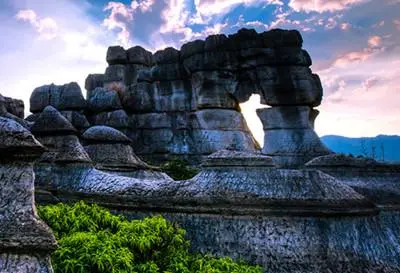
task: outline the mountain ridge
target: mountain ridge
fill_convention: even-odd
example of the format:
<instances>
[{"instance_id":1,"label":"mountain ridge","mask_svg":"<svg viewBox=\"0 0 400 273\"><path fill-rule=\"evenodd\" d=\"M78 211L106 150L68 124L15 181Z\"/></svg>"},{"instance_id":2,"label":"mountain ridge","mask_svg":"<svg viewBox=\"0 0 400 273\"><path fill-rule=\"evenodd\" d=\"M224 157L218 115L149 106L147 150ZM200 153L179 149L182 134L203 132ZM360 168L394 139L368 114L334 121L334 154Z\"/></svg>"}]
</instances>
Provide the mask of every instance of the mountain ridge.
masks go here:
<instances>
[{"instance_id":1,"label":"mountain ridge","mask_svg":"<svg viewBox=\"0 0 400 273\"><path fill-rule=\"evenodd\" d=\"M371 157L379 161L383 161L393 163L400 163L400 135L388 135L380 134L374 137L349 137L337 135L326 135L321 137L321 141L333 151L337 153L350 154L357 156L364 156Z\"/></svg>"}]
</instances>

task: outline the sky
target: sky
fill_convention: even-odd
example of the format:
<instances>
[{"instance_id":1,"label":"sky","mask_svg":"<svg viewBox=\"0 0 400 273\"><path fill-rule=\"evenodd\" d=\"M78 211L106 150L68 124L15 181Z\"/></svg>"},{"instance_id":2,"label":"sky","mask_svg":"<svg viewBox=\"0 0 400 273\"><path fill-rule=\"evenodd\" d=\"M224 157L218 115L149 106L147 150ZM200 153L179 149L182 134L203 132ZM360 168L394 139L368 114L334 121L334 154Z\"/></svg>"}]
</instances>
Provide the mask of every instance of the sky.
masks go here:
<instances>
[{"instance_id":1,"label":"sky","mask_svg":"<svg viewBox=\"0 0 400 273\"><path fill-rule=\"evenodd\" d=\"M219 33L229 34L237 32L241 27L253 28L260 32L276 28L300 30L304 41L303 48L309 52L313 60L312 70L320 76L324 90L323 104L317 108L321 112L316 121L316 131L320 136L333 134L351 137L400 134L400 0L132 0L109 1L103 0L0 0L0 31L2 38L0 45L0 93L6 96L23 99L29 111L29 97L34 88L49 83L62 84L76 80L83 90L85 77L91 73L103 73L107 65L105 59L107 47L111 45L121 45L127 48L140 45L153 52L168 46L179 48L186 42ZM255 109L265 107L259 103L259 97L254 96L241 107L254 136L262 143L263 135L261 123L255 113Z\"/></svg>"}]
</instances>

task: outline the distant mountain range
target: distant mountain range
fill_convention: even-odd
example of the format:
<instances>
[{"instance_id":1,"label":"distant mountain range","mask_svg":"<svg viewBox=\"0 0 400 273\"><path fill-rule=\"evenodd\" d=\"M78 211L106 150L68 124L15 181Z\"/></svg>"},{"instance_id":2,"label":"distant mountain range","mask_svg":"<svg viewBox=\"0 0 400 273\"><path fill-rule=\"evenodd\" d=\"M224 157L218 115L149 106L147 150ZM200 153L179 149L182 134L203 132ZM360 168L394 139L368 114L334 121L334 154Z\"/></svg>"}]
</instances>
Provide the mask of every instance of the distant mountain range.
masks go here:
<instances>
[{"instance_id":1,"label":"distant mountain range","mask_svg":"<svg viewBox=\"0 0 400 273\"><path fill-rule=\"evenodd\" d=\"M350 154L355 156L360 155L366 156L374 158L379 161L386 161L392 163L400 163L400 136L394 135L379 135L375 137L370 137L352 138L334 135L329 135L321 137L322 142L326 145L332 150L337 153Z\"/></svg>"}]
</instances>

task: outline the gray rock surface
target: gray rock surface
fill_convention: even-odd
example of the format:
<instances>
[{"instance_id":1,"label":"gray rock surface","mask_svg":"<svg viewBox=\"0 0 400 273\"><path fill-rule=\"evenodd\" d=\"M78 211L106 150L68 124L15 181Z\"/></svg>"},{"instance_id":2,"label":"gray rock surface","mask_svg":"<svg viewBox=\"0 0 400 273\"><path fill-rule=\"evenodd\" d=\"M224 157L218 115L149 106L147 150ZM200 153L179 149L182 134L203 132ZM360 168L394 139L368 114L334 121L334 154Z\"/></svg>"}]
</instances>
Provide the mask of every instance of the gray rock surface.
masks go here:
<instances>
[{"instance_id":1,"label":"gray rock surface","mask_svg":"<svg viewBox=\"0 0 400 273\"><path fill-rule=\"evenodd\" d=\"M40 162L59 163L77 162L90 163L91 160L82 146L79 141L76 130L68 120L59 112L51 106L47 106L31 128L32 133L36 136L39 141L49 149L41 157Z\"/></svg>"},{"instance_id":2,"label":"gray rock surface","mask_svg":"<svg viewBox=\"0 0 400 273\"><path fill-rule=\"evenodd\" d=\"M108 64L112 65L115 64L123 64L127 63L128 59L127 52L120 46L112 46L108 48L107 55L106 59Z\"/></svg>"},{"instance_id":3,"label":"gray rock surface","mask_svg":"<svg viewBox=\"0 0 400 273\"><path fill-rule=\"evenodd\" d=\"M45 149L32 135L29 131L16 122L10 119L0 117L0 206L2 209L0 211L0 272L20 273L43 272L53 272L50 262L49 255L57 246L55 239L49 227L43 222L39 218L36 212L34 201L34 183L33 162Z\"/></svg>"},{"instance_id":4,"label":"gray rock surface","mask_svg":"<svg viewBox=\"0 0 400 273\"><path fill-rule=\"evenodd\" d=\"M24 105L23 101L5 97L0 94L0 116L11 119L17 122L26 128L30 128L31 124L29 121L26 121L22 118L24 118Z\"/></svg>"},{"instance_id":5,"label":"gray rock surface","mask_svg":"<svg viewBox=\"0 0 400 273\"><path fill-rule=\"evenodd\" d=\"M311 107L306 106L282 106L278 107L257 109L257 113L263 124L264 130L264 146L262 152L267 155L272 156L279 166L289 166L294 167L303 165L308 161L318 156L327 155L332 153L321 141L313 129L313 122L315 117L311 115L311 121L310 116Z\"/></svg>"},{"instance_id":6,"label":"gray rock surface","mask_svg":"<svg viewBox=\"0 0 400 273\"><path fill-rule=\"evenodd\" d=\"M105 79L104 74L89 74L86 79L85 82L85 88L87 91L87 98L91 96L90 95L91 91L98 87L103 87L104 85L104 81Z\"/></svg>"},{"instance_id":7,"label":"gray rock surface","mask_svg":"<svg viewBox=\"0 0 400 273\"><path fill-rule=\"evenodd\" d=\"M99 87L98 87L91 91L89 98L88 96L87 101L87 110L94 113L117 110L122 109L122 107L118 92L117 92L113 90L107 90L103 88Z\"/></svg>"},{"instance_id":8,"label":"gray rock surface","mask_svg":"<svg viewBox=\"0 0 400 273\"><path fill-rule=\"evenodd\" d=\"M284 30L278 29L259 33L251 29L241 29L237 33L227 36L223 34L212 35L203 40L192 41L182 45L181 49L167 48L152 54L139 46L125 50L120 47L110 47L107 54L110 66L106 69L103 87L118 92L123 110L132 120L119 116L124 124L120 124L116 121L111 122L104 105L93 104L90 111L101 114L100 118L90 113L89 121L93 125L107 125L121 130L134 140L133 146L137 154L146 158L167 158L176 154L200 160L203 156L224 148L234 148L252 152L259 147L250 132L242 124L244 119L239 112L238 125L231 121L231 128L214 126L226 115L224 110L240 110L239 104L248 100L253 93L261 96L261 103L276 107L286 106L313 107L320 105L322 98L322 86L318 75L312 73L310 67L312 63L310 55L302 47L303 41L299 32L295 30ZM314 109L310 109L310 128L297 133L294 127L289 133L270 132L271 146L280 145L275 140L280 138L289 143L306 141L310 143L303 145L305 150L317 146L319 141L312 129L316 115L312 118ZM211 128L198 128L198 123L191 124L191 118L184 118L174 124L175 116L195 116L203 110L212 110L213 116L209 120ZM324 155L326 150L309 154L304 162L295 152L288 159L291 164L304 163L315 156ZM153 114L160 117L147 124L142 123L140 115ZM93 83L88 85L88 92L92 92L95 86L102 85ZM114 100L110 98L106 107L115 109L120 106L110 107ZM166 120L172 124L165 125ZM279 146L274 151L279 152ZM169 117L163 118L166 113ZM287 117L282 115L281 120ZM209 145L204 142L214 143Z\"/></svg>"},{"instance_id":9,"label":"gray rock surface","mask_svg":"<svg viewBox=\"0 0 400 273\"><path fill-rule=\"evenodd\" d=\"M54 107L59 110L80 110L85 108L86 103L79 86L76 82L71 82L71 83L59 86L52 84L39 87L34 90L30 98L30 111L33 113L41 112L46 106L50 105Z\"/></svg>"},{"instance_id":10,"label":"gray rock surface","mask_svg":"<svg viewBox=\"0 0 400 273\"><path fill-rule=\"evenodd\" d=\"M306 167L312 169L317 169L333 176L339 180L355 189L358 192L368 197L380 206L390 208L398 208L400 204L400 165L392 164L387 164L367 158L355 158L350 156L333 154L325 156L318 157L306 163Z\"/></svg>"},{"instance_id":11,"label":"gray rock surface","mask_svg":"<svg viewBox=\"0 0 400 273\"><path fill-rule=\"evenodd\" d=\"M92 160L93 160L97 169L107 172L129 177L151 180L172 180L169 176L162 172L158 169L149 165L136 156L130 144L131 140L121 132L110 127L104 126L95 126L88 129L82 136L82 138L85 143L84 147Z\"/></svg>"}]
</instances>

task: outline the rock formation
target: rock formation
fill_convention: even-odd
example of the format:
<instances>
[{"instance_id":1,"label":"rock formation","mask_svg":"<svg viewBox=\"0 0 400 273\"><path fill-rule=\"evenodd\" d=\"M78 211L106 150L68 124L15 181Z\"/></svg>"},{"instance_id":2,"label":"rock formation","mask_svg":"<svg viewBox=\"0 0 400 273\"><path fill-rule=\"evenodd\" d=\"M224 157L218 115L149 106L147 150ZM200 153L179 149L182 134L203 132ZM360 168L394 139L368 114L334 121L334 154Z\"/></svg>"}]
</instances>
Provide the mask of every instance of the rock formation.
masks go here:
<instances>
[{"instance_id":1,"label":"rock formation","mask_svg":"<svg viewBox=\"0 0 400 273\"><path fill-rule=\"evenodd\" d=\"M30 128L30 123L24 120L24 105L23 101L6 97L5 97L0 94L0 116L7 118L12 119L16 121L20 124L26 128Z\"/></svg>"},{"instance_id":2,"label":"rock formation","mask_svg":"<svg viewBox=\"0 0 400 273\"><path fill-rule=\"evenodd\" d=\"M30 100L30 110L33 114L26 119L34 123L42 111L48 106L52 106L61 112L61 114L67 118L77 130L82 131L90 126L84 114L84 111L86 107L86 102L79 86L76 82L71 82L71 83L59 86L53 84L49 85L46 85L36 88L31 95Z\"/></svg>"},{"instance_id":3,"label":"rock formation","mask_svg":"<svg viewBox=\"0 0 400 273\"><path fill-rule=\"evenodd\" d=\"M106 89L101 87L97 87L88 94L87 101L87 115L88 119L92 125L103 125L111 127L123 132L129 132L132 127L131 118L127 114L123 108L121 102L119 92L112 89Z\"/></svg>"},{"instance_id":4,"label":"rock formation","mask_svg":"<svg viewBox=\"0 0 400 273\"><path fill-rule=\"evenodd\" d=\"M108 106L107 115L103 113L91 123L97 125L107 125L121 130L133 139L133 148L138 155L155 161L175 155L198 161L204 156L222 149L230 149L254 152L258 147L240 112L239 103L244 102L253 94L260 94L262 103L272 106L270 110L260 110L259 115L264 125L266 144L262 152L273 157L282 166L292 166L301 165L314 157L332 153L319 140L313 129L313 125L317 111L311 108L320 105L322 97L322 87L318 76L312 73L309 67L312 63L309 54L302 48L302 37L298 31L273 30L258 34L255 30L243 29L237 33L227 36L222 34L209 36L205 41L197 40L183 45L180 50L167 48L153 54L138 46L125 50L119 46L109 47L107 54L107 61L109 65L104 75L98 74L89 75L86 82L89 97L100 91L102 87L116 91L125 111L122 111L117 96L108 91L107 96L113 96L108 103L115 102L114 107ZM117 116L122 124L110 124L111 115ZM105 90L94 96L105 97ZM301 126L291 121L293 118L301 122ZM100 106L92 112L105 110Z\"/></svg>"},{"instance_id":5,"label":"rock formation","mask_svg":"<svg viewBox=\"0 0 400 273\"><path fill-rule=\"evenodd\" d=\"M121 132L113 128L105 126L94 126L85 131L82 137L85 145L84 147L92 160L94 161L96 169L112 173L119 175L141 179L160 180L172 180L169 176L162 172L157 168L151 166L144 162L135 155L131 145L131 140Z\"/></svg>"},{"instance_id":6,"label":"rock formation","mask_svg":"<svg viewBox=\"0 0 400 273\"><path fill-rule=\"evenodd\" d=\"M50 229L38 218L35 207L34 200L34 184L33 161L38 158L45 149L27 130L15 121L7 118L0 117L0 213L0 272L15 273L29 273L33 272L44 273L49 273L53 272L50 262L50 254L56 247L56 241Z\"/></svg>"},{"instance_id":7,"label":"rock formation","mask_svg":"<svg viewBox=\"0 0 400 273\"><path fill-rule=\"evenodd\" d=\"M37 196L41 202L84 200L101 204L132 218L154 214L161 214L186 228L195 250L242 259L264 266L266 272L274 273L305 272L311 273L330 272L400 272L400 251L398 245L400 217L399 210L399 167L335 155L321 143L314 130L314 122L319 112L313 108L321 103L322 89L319 77L310 71L311 58L302 47L302 39L298 31L273 30L262 33L244 29L233 35L211 35L204 41L188 42L179 50L169 48L152 54L139 46L125 50L121 47L110 47L107 53L108 68L104 74L90 74L86 81L88 102L84 101L80 92L72 86L57 87L53 85L36 89L31 98L31 110L39 114L31 130L48 149L35 166L37 176L35 183L44 194ZM204 161L202 172L190 180L174 181L167 179L138 179L116 175L146 165L134 155L157 161L176 156L197 162L207 155L212 154ZM262 103L272 107L257 111L265 130L265 145L260 153L240 111L239 103L246 101L253 94L260 95ZM95 126L84 133L82 139L95 164L78 140L78 131L58 110L83 111L93 125L106 125L119 130ZM94 165L108 172L96 170ZM130 149L127 136L132 140ZM78 96L69 101L69 96Z\"/></svg>"},{"instance_id":8,"label":"rock formation","mask_svg":"<svg viewBox=\"0 0 400 273\"><path fill-rule=\"evenodd\" d=\"M120 195L126 195L138 200L141 198L145 199L155 197L159 192L160 196L168 191L161 191L171 182L171 178L167 180L163 179L142 180L125 177L96 170L92 161L77 137L78 132L66 118L52 106L47 106L41 113L32 127L32 132L37 138L48 150L43 154L35 165L35 169L36 175L35 184L37 188L37 199L41 202L58 202L64 200L63 194L68 195L67 200L74 200L86 195L115 195L116 199ZM57 196L61 193L61 197ZM90 138L87 133L87 138Z\"/></svg>"},{"instance_id":9,"label":"rock formation","mask_svg":"<svg viewBox=\"0 0 400 273\"><path fill-rule=\"evenodd\" d=\"M264 146L262 150L263 153L274 157L275 162L281 166L291 167L304 165L308 161L316 157L333 153L320 141L313 128L314 120L316 116L316 111L311 121L311 108L307 106L278 106L269 108L257 109L257 113L263 123L264 131Z\"/></svg>"},{"instance_id":10,"label":"rock formation","mask_svg":"<svg viewBox=\"0 0 400 273\"><path fill-rule=\"evenodd\" d=\"M320 170L334 177L353 188L361 194L368 197L378 205L390 209L400 205L400 165L381 163L369 158L357 158L350 156L334 154L325 156L318 157L305 164L307 168Z\"/></svg>"}]
</instances>

